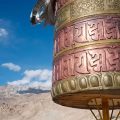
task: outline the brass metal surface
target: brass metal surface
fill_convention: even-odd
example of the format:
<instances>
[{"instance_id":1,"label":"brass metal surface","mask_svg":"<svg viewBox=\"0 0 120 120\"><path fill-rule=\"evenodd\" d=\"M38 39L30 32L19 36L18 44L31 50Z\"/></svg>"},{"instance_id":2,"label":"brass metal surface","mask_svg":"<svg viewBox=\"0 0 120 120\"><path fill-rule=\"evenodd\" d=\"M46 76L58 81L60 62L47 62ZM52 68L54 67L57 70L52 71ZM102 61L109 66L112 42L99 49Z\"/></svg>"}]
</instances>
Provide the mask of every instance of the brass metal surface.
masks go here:
<instances>
[{"instance_id":1,"label":"brass metal surface","mask_svg":"<svg viewBox=\"0 0 120 120\"><path fill-rule=\"evenodd\" d=\"M105 98L108 100L108 103L109 109L116 109L120 108L120 0L64 0L60 0L56 1L56 10L56 25L54 45L54 57L53 66L52 89L52 96L54 101L59 104L66 106L78 108L92 109L96 109L99 111L99 115L103 107L102 104L102 99ZM113 106L112 100L115 104ZM100 116L101 120L103 116ZM104 116L105 119L105 113Z\"/></svg>"},{"instance_id":2,"label":"brass metal surface","mask_svg":"<svg viewBox=\"0 0 120 120\"><path fill-rule=\"evenodd\" d=\"M53 85L52 93L53 91L53 97L63 94L73 93L78 92L95 90L97 91L102 90L109 89L114 91L114 89L120 89L120 72L105 72L101 73L91 74L76 76L67 78L67 79L62 80L58 81L54 84ZM118 92L117 94L119 95Z\"/></svg>"},{"instance_id":3,"label":"brass metal surface","mask_svg":"<svg viewBox=\"0 0 120 120\"><path fill-rule=\"evenodd\" d=\"M55 39L54 52L55 56L60 56L58 55L64 52L68 51L72 49L75 49L79 47L83 48L87 48L89 46L93 47L98 46L110 44L112 45L112 44L114 45L118 43L119 43L120 39L120 32L119 28L120 24L120 15L111 15L111 17L108 13L108 15L95 16L84 20L79 20L76 22L74 22L69 25L65 27L60 30L56 31L55 35Z\"/></svg>"},{"instance_id":4,"label":"brass metal surface","mask_svg":"<svg viewBox=\"0 0 120 120\"><path fill-rule=\"evenodd\" d=\"M56 28L58 29L64 26L65 26L65 24L69 23L81 18L92 16L103 14L120 14L120 0L75 0L63 7L59 10L57 12Z\"/></svg>"},{"instance_id":5,"label":"brass metal surface","mask_svg":"<svg viewBox=\"0 0 120 120\"><path fill-rule=\"evenodd\" d=\"M113 45L120 45L120 39L114 40L116 39L112 40L114 39L107 39L109 40L95 41L90 42L86 43L82 43L84 44L79 43L75 45L74 45L71 47L66 48L59 52L54 55L54 59L56 59L58 57L63 55L67 52L69 52L73 50L82 49L86 49L86 50L92 47L92 48L101 47L99 46L103 46L107 45L105 46L110 45L110 46Z\"/></svg>"},{"instance_id":6,"label":"brass metal surface","mask_svg":"<svg viewBox=\"0 0 120 120\"><path fill-rule=\"evenodd\" d=\"M96 98L100 99L97 101L101 101L101 97L105 97L109 99L118 99L116 100L115 100L114 109L120 108L120 95L119 91L120 87L120 72L106 72L104 73L99 73L86 75L82 75L68 78L57 82L53 84L52 91L53 100L59 104L72 107L81 108L83 108L90 109L88 108L96 109L95 102L88 102L95 98ZM110 102L109 108L112 109L113 104ZM102 108L101 103L99 103L100 110ZM89 107L88 106L89 104Z\"/></svg>"},{"instance_id":7,"label":"brass metal surface","mask_svg":"<svg viewBox=\"0 0 120 120\"><path fill-rule=\"evenodd\" d=\"M104 98L103 97L102 102L103 114L103 120L110 120L109 115L109 106L108 99Z\"/></svg>"}]
</instances>

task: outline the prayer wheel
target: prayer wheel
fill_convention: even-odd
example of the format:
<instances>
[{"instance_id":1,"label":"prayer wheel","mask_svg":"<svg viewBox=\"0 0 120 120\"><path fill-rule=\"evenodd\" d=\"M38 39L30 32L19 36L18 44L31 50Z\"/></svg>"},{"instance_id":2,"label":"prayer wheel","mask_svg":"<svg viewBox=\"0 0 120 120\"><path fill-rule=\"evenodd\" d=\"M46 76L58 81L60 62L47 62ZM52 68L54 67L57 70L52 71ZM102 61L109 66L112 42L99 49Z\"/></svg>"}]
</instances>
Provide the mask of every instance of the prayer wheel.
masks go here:
<instances>
[{"instance_id":1,"label":"prayer wheel","mask_svg":"<svg viewBox=\"0 0 120 120\"><path fill-rule=\"evenodd\" d=\"M114 108L120 108L120 100L119 102L120 94L120 13L120 0L63 0L59 0L56 2L57 10L56 29L54 46L54 57L53 78L52 95L55 102L66 106L89 109L90 108L95 108L96 110L96 106L95 97L98 102L99 107L102 108L101 102L101 98L105 98L109 99L109 108L112 108L113 104L112 104L111 100L114 100Z\"/></svg>"},{"instance_id":2,"label":"prayer wheel","mask_svg":"<svg viewBox=\"0 0 120 120\"><path fill-rule=\"evenodd\" d=\"M103 120L109 120L108 116L109 116L108 110L112 109L120 109L120 0L54 0L50 2L52 10L53 19L51 19L52 22L48 21L48 23L55 25L54 48L53 74L52 83L52 87L51 94L52 92L53 101L61 105L71 107L85 109L94 109L103 110ZM101 115L99 119L102 119ZM116 116L118 117L120 113Z\"/></svg>"}]
</instances>

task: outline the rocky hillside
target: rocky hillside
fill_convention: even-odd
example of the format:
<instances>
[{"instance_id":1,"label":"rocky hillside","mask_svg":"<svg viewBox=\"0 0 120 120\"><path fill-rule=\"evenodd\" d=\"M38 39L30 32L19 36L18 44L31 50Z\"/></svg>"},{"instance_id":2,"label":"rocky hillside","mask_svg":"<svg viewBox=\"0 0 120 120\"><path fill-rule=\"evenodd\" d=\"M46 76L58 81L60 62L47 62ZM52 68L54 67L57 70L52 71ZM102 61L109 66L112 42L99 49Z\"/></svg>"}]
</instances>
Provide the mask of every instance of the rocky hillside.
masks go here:
<instances>
[{"instance_id":1,"label":"rocky hillside","mask_svg":"<svg viewBox=\"0 0 120 120\"><path fill-rule=\"evenodd\" d=\"M51 97L50 92L31 93L30 91L30 94L19 94L16 92L17 90L10 88L10 91L8 87L0 87L0 120L92 120L93 118L93 117L89 111L82 110L70 108L65 107L55 104L51 99Z\"/></svg>"},{"instance_id":2,"label":"rocky hillside","mask_svg":"<svg viewBox=\"0 0 120 120\"><path fill-rule=\"evenodd\" d=\"M51 99L51 97L50 92L46 91L44 92L40 90L39 92L35 92L35 89L30 89L30 94L28 89L26 92L24 88L22 92L17 91L19 90L18 89L14 89L7 87L0 87L0 120L95 120L90 111L71 108L61 106L54 103L53 102Z\"/></svg>"}]
</instances>

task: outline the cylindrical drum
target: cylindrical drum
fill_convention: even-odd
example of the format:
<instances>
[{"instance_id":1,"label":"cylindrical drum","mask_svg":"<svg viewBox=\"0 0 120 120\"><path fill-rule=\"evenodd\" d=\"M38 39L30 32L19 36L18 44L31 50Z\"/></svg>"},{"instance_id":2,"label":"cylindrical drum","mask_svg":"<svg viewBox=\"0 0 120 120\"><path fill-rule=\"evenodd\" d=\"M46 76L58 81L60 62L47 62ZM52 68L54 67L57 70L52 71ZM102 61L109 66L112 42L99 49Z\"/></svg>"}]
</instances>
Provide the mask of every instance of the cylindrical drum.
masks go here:
<instances>
[{"instance_id":1,"label":"cylindrical drum","mask_svg":"<svg viewBox=\"0 0 120 120\"><path fill-rule=\"evenodd\" d=\"M120 0L56 0L56 27L54 43L54 55L52 87L52 92L53 100L57 103L66 106L89 109L91 108L96 109L96 99L97 101L97 106L101 107L101 98L105 98L109 99L109 104L110 110L113 106L112 101L114 101L114 108L120 108L120 49Z\"/></svg>"}]
</instances>

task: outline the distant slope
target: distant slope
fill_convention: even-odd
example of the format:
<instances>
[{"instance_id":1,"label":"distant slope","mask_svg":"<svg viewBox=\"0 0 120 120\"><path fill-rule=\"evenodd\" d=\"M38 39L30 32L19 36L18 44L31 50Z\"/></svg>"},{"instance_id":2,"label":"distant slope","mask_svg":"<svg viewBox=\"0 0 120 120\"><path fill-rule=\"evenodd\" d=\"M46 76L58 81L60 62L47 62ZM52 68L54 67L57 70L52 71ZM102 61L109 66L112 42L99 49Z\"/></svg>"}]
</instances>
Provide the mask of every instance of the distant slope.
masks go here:
<instances>
[{"instance_id":1,"label":"distant slope","mask_svg":"<svg viewBox=\"0 0 120 120\"><path fill-rule=\"evenodd\" d=\"M49 93L31 94L24 95L26 94L20 95L16 95L9 97L4 96L4 98L0 99L0 120L94 120L93 117L89 111L77 109L69 108L58 105L52 102L50 93L48 92Z\"/></svg>"}]
</instances>

